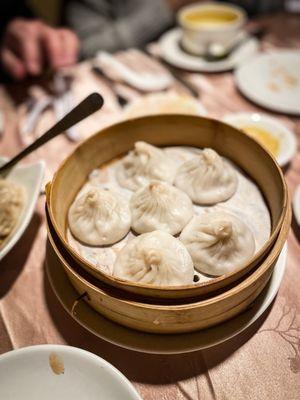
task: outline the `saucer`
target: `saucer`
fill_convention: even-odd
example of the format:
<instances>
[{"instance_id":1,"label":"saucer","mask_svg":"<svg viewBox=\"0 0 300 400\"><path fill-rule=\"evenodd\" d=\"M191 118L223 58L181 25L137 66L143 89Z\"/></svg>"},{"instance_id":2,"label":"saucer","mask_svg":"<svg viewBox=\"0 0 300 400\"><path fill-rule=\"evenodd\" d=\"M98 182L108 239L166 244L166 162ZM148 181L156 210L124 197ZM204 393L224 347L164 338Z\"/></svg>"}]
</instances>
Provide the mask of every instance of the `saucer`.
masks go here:
<instances>
[{"instance_id":1,"label":"saucer","mask_svg":"<svg viewBox=\"0 0 300 400\"><path fill-rule=\"evenodd\" d=\"M255 38L250 36L244 31L244 37L241 36L242 43L230 53L228 57L219 61L206 61L203 57L189 54L184 51L179 44L182 33L181 28L175 28L165 33L160 39L159 41L161 53L161 57L170 64L176 67L190 71L199 72L221 72L233 69L253 57L253 55L257 53L259 48L259 41Z\"/></svg>"},{"instance_id":2,"label":"saucer","mask_svg":"<svg viewBox=\"0 0 300 400\"><path fill-rule=\"evenodd\" d=\"M46 269L49 281L54 292L67 312L82 326L89 331L100 338L118 346L128 349L140 352L158 354L175 354L186 353L215 346L235 336L250 326L259 318L272 302L277 293L284 274L287 256L287 245L285 245L278 259L269 282L262 292L253 303L252 307L238 316L226 322L211 328L191 333L184 334L164 335L145 333L124 327L107 319L93 309L83 301L78 302L76 306L76 314L74 311L74 304L78 298L78 294L71 284L57 256L48 240L46 255Z\"/></svg>"}]
</instances>

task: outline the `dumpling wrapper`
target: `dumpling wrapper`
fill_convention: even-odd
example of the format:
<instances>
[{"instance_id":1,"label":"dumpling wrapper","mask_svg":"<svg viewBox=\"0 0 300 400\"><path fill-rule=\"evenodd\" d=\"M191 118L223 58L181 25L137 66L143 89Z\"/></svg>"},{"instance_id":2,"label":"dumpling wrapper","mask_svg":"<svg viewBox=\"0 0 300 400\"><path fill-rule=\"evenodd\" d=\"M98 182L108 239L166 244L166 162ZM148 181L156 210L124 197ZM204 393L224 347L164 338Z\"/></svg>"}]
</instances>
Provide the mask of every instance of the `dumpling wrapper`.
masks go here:
<instances>
[{"instance_id":1,"label":"dumpling wrapper","mask_svg":"<svg viewBox=\"0 0 300 400\"><path fill-rule=\"evenodd\" d=\"M116 173L117 179L120 185L130 190L135 191L153 179L173 183L176 171L176 163L161 149L144 142L140 141L135 143L133 150L128 153L121 161Z\"/></svg>"},{"instance_id":2,"label":"dumpling wrapper","mask_svg":"<svg viewBox=\"0 0 300 400\"><path fill-rule=\"evenodd\" d=\"M153 180L133 194L130 203L130 207L132 215L132 227L135 232L140 233L150 232L156 230L161 230L169 233L173 235L178 234L191 219L193 215L193 205L187 194L165 182Z\"/></svg>"},{"instance_id":3,"label":"dumpling wrapper","mask_svg":"<svg viewBox=\"0 0 300 400\"><path fill-rule=\"evenodd\" d=\"M194 203L204 205L215 204L229 199L237 190L238 181L236 172L231 165L227 162L212 149L204 149L200 154L185 162L178 168L175 180L175 186L187 193Z\"/></svg>"},{"instance_id":4,"label":"dumpling wrapper","mask_svg":"<svg viewBox=\"0 0 300 400\"><path fill-rule=\"evenodd\" d=\"M0 244L4 241L6 237L10 235L16 225L21 213L24 206L25 198L25 189L22 187L6 179L0 179Z\"/></svg>"},{"instance_id":5,"label":"dumpling wrapper","mask_svg":"<svg viewBox=\"0 0 300 400\"><path fill-rule=\"evenodd\" d=\"M194 273L193 262L185 246L177 239L165 232L159 230L143 234L133 239L120 251L114 264L113 274L119 278L129 281L160 286L174 286L192 284Z\"/></svg>"},{"instance_id":6,"label":"dumpling wrapper","mask_svg":"<svg viewBox=\"0 0 300 400\"><path fill-rule=\"evenodd\" d=\"M255 240L253 234L245 223L235 216L226 212L217 211L219 212L210 212L195 216L183 230L180 236L180 239L187 249L193 260L195 268L199 271L214 276L218 276L232 272L248 262L255 253Z\"/></svg>"},{"instance_id":7,"label":"dumpling wrapper","mask_svg":"<svg viewBox=\"0 0 300 400\"><path fill-rule=\"evenodd\" d=\"M105 190L95 187L85 192L74 201L69 210L68 217L69 226L72 233L75 237L84 243L91 245L106 245L115 243L122 239L129 231L131 223L131 216L127 200L123 199L120 195L109 190Z\"/></svg>"}]
</instances>

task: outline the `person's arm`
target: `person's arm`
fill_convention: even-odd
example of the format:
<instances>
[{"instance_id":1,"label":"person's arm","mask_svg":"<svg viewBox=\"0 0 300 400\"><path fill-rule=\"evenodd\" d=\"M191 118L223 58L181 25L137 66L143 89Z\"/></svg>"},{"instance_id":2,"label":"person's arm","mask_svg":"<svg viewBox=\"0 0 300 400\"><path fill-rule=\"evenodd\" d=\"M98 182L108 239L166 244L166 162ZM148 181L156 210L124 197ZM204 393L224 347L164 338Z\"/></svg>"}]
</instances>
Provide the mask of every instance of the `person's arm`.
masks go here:
<instances>
[{"instance_id":1,"label":"person's arm","mask_svg":"<svg viewBox=\"0 0 300 400\"><path fill-rule=\"evenodd\" d=\"M16 80L25 79L28 75L39 75L47 65L55 69L76 62L79 49L79 43L75 33L67 29L61 28L57 29L51 27L39 20L35 19L33 14L24 1L16 0L3 0L1 4L2 10L0 17L0 66L1 80L6 80L8 75Z\"/></svg>"},{"instance_id":2,"label":"person's arm","mask_svg":"<svg viewBox=\"0 0 300 400\"><path fill-rule=\"evenodd\" d=\"M99 0L68 0L65 10L66 13L65 18L68 25L75 30L80 39L82 54L85 57L91 57L99 50L114 51L130 47L138 47L158 36L158 34L168 27L173 22L173 13L169 5L167 0L125 0L121 1L113 0L109 1Z\"/></svg>"}]
</instances>

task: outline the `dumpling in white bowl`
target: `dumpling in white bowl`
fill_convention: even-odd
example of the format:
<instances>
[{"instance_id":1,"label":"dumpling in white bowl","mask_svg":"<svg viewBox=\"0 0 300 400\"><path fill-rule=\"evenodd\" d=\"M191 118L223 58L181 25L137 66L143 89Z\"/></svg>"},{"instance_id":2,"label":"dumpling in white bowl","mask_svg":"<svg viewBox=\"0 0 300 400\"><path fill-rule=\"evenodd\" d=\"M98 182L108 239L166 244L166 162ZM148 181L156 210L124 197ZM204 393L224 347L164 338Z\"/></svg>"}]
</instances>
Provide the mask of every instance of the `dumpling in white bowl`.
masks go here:
<instances>
[{"instance_id":1,"label":"dumpling in white bowl","mask_svg":"<svg viewBox=\"0 0 300 400\"><path fill-rule=\"evenodd\" d=\"M119 278L129 281L160 286L174 286L192 284L193 282L194 271L192 259L184 245L177 239L165 232L159 230L143 234L133 239L120 251L114 264L113 274Z\"/></svg>"},{"instance_id":2,"label":"dumpling in white bowl","mask_svg":"<svg viewBox=\"0 0 300 400\"><path fill-rule=\"evenodd\" d=\"M131 216L128 202L118 194L108 190L104 190L97 187L92 187L80 195L73 203L69 209L68 218L69 226L72 233L75 237L84 243L90 245L106 245L115 243L122 239L129 231L131 223Z\"/></svg>"},{"instance_id":3,"label":"dumpling in white bowl","mask_svg":"<svg viewBox=\"0 0 300 400\"><path fill-rule=\"evenodd\" d=\"M190 197L194 203L204 205L214 204L228 200L237 190L238 181L236 172L231 165L222 158L218 153L211 149L207 148L191 159L185 162L178 168L175 180L175 186L186 192Z\"/></svg>"},{"instance_id":4,"label":"dumpling in white bowl","mask_svg":"<svg viewBox=\"0 0 300 400\"><path fill-rule=\"evenodd\" d=\"M165 182L153 180L133 194L130 203L130 207L132 215L132 227L135 232L140 233L150 232L156 230L161 230L169 233L173 235L178 234L190 220L193 215L193 205L187 194Z\"/></svg>"},{"instance_id":5,"label":"dumpling in white bowl","mask_svg":"<svg viewBox=\"0 0 300 400\"><path fill-rule=\"evenodd\" d=\"M15 227L21 214L25 201L25 189L17 184L6 179L0 179L0 245L11 234Z\"/></svg>"},{"instance_id":6,"label":"dumpling in white bowl","mask_svg":"<svg viewBox=\"0 0 300 400\"><path fill-rule=\"evenodd\" d=\"M255 240L253 234L245 223L237 217L229 213L220 211L215 212L211 211L194 217L190 222L183 230L179 238L188 250L193 260L195 268L199 271L214 276L218 276L232 272L246 263L251 259L255 252Z\"/></svg>"},{"instance_id":7,"label":"dumpling in white bowl","mask_svg":"<svg viewBox=\"0 0 300 400\"><path fill-rule=\"evenodd\" d=\"M135 143L133 150L128 153L121 161L116 173L117 179L121 186L134 191L138 189L152 179L173 183L176 171L176 163L161 149L141 141Z\"/></svg>"}]
</instances>

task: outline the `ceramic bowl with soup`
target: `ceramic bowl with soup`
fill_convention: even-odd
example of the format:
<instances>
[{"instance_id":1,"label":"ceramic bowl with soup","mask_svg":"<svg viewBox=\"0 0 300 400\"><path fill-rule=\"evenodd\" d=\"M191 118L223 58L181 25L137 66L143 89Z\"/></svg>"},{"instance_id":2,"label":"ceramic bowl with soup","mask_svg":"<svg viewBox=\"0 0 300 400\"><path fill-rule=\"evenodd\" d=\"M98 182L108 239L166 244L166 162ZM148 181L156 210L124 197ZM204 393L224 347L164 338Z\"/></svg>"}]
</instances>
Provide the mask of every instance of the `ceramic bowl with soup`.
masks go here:
<instances>
[{"instance_id":1,"label":"ceramic bowl with soup","mask_svg":"<svg viewBox=\"0 0 300 400\"><path fill-rule=\"evenodd\" d=\"M240 8L233 5L226 5L222 3L215 3L199 3L187 6L180 9L177 16L179 25L182 29L182 36L181 43L185 50L196 55L202 55L206 52L208 47L215 44L222 46L227 50L236 42L238 36L242 34L242 30L246 20L246 13Z\"/></svg>"},{"instance_id":2,"label":"ceramic bowl with soup","mask_svg":"<svg viewBox=\"0 0 300 400\"><path fill-rule=\"evenodd\" d=\"M250 136L260 143L265 148L270 152L277 161L280 166L284 166L292 160L297 151L297 141L294 133L278 120L261 113L246 113L238 113L230 114L224 117L224 121L229 124L236 127Z\"/></svg>"}]
</instances>

